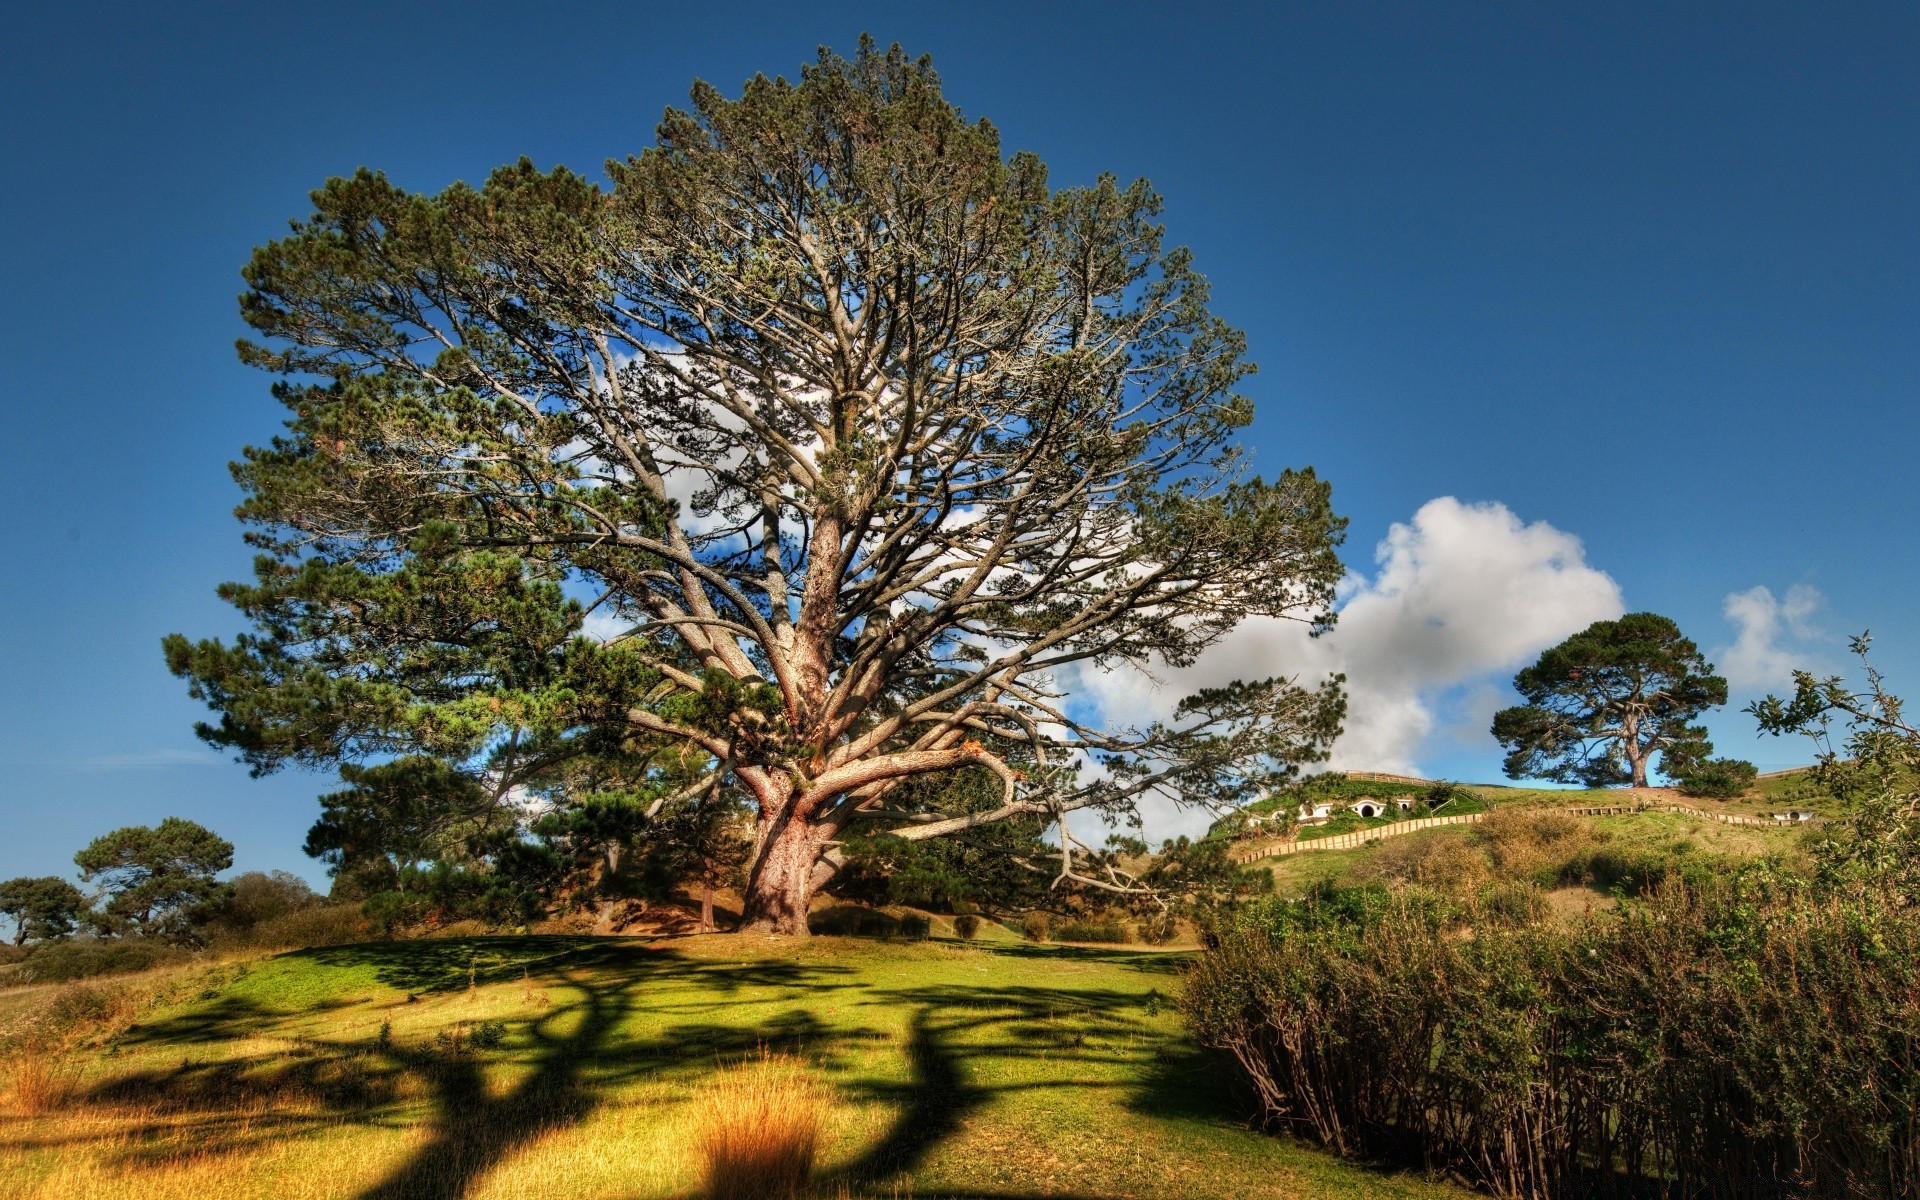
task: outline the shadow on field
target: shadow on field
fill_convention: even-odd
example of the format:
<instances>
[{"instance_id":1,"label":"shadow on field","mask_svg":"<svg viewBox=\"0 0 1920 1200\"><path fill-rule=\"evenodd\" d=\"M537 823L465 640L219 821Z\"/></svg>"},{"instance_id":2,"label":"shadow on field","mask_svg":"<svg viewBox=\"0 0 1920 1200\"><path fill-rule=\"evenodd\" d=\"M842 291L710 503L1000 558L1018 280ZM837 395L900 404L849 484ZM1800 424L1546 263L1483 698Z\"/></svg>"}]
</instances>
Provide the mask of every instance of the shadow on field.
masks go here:
<instances>
[{"instance_id":1,"label":"shadow on field","mask_svg":"<svg viewBox=\"0 0 1920 1200\"><path fill-rule=\"evenodd\" d=\"M453 1200L542 1132L580 1119L624 1087L661 1072L770 1050L831 1064L856 1046L889 1036L876 1027L825 1025L812 1006L789 1007L772 1019L742 1019L735 998L749 990L764 1004L767 990L813 1000L845 990L859 1006L907 1014L906 1078L869 1078L841 1086L849 1098L884 1105L897 1114L880 1139L821 1183L886 1196L996 1096L1053 1089L1121 1088L1132 1110L1157 1117L1225 1116L1213 1066L1168 1040L1150 1021L1172 981L1147 993L1106 988L948 983L888 989L862 982L854 968L821 961L711 961L662 947L598 938L523 937L370 944L309 950L289 956L361 973L406 994L406 1001L329 1001L327 1007L369 1006L361 1028L409 1003L482 985L520 982L551 991L551 1005L508 1022L507 1040L497 1053L452 1041L304 1036L313 1003L285 1013L243 996L212 997L179 1015L129 1031L124 1045L184 1051L179 1067L124 1074L95 1088L88 1098L167 1112L200 1152L221 1153L314 1133L341 1121L397 1126L393 1101L423 1088L433 1109L422 1143L385 1177L357 1194L360 1200ZM1156 977L1178 971L1180 958L1078 948L982 947L991 956L1118 965ZM191 1057L199 1048L263 1038L271 1052L198 1064ZM162 1139L134 1137L121 1157L131 1165L170 1154ZM1032 1077L986 1084L1004 1071L978 1069L1024 1060L1055 1064ZM921 1200L964 1200L988 1192L918 1190ZM636 1037L630 1019L643 1009L652 1022ZM489 1068L508 1064L512 1070L488 1086Z\"/></svg>"}]
</instances>

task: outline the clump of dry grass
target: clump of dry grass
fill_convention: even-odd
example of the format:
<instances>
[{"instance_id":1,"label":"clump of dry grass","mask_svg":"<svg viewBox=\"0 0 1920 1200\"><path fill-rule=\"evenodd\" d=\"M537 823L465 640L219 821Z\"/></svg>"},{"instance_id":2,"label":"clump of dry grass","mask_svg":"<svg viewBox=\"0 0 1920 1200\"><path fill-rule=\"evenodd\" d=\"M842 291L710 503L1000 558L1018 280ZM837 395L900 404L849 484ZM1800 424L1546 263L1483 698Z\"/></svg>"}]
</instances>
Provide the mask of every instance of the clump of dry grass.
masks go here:
<instances>
[{"instance_id":1,"label":"clump of dry grass","mask_svg":"<svg viewBox=\"0 0 1920 1200\"><path fill-rule=\"evenodd\" d=\"M1476 834L1486 848L1495 868L1503 877L1514 878L1531 874L1564 861L1596 840L1591 826L1580 817L1564 812L1515 808L1496 808L1476 827Z\"/></svg>"},{"instance_id":2,"label":"clump of dry grass","mask_svg":"<svg viewBox=\"0 0 1920 1200\"><path fill-rule=\"evenodd\" d=\"M764 1054L719 1075L704 1093L699 1111L698 1142L703 1161L706 1192L714 1200L796 1200L804 1194L820 1137L823 1096L798 1062L788 1058Z\"/></svg>"},{"instance_id":3,"label":"clump of dry grass","mask_svg":"<svg viewBox=\"0 0 1920 1200\"><path fill-rule=\"evenodd\" d=\"M1355 869L1355 877L1361 881L1406 882L1454 894L1464 894L1486 882L1491 873L1487 857L1478 847L1459 836L1440 834L1409 837L1382 843Z\"/></svg>"},{"instance_id":4,"label":"clump of dry grass","mask_svg":"<svg viewBox=\"0 0 1920 1200\"><path fill-rule=\"evenodd\" d=\"M37 1116L64 1108L78 1087L79 1068L65 1057L41 1046L25 1046L12 1053L7 1075L8 1093L13 1111L20 1116Z\"/></svg>"}]
</instances>

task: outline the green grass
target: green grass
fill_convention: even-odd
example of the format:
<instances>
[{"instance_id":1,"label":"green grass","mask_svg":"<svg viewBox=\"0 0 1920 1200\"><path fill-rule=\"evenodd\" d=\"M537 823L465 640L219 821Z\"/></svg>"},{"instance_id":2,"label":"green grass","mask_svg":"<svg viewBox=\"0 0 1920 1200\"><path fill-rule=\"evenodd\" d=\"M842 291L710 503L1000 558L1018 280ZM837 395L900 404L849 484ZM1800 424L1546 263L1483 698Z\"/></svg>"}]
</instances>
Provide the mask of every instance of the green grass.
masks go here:
<instances>
[{"instance_id":1,"label":"green grass","mask_svg":"<svg viewBox=\"0 0 1920 1200\"><path fill-rule=\"evenodd\" d=\"M826 1194L1109 1197L1463 1197L1462 1191L1421 1177L1377 1171L1245 1128L1224 1068L1191 1045L1173 1008L1183 955L942 941L899 945L827 937L796 945L724 935L650 944L616 939L488 938L331 947L213 969L188 1001L143 1014L88 1060L79 1100L60 1114L13 1121L0 1136L0 1171L17 1195L149 1197L663 1197L696 1195L693 1115L713 1072L765 1051L802 1059L832 1098L821 1174ZM506 1026L505 1043L484 1052L455 1040L490 1020Z\"/></svg>"},{"instance_id":2,"label":"green grass","mask_svg":"<svg viewBox=\"0 0 1920 1200\"><path fill-rule=\"evenodd\" d=\"M1817 836L1809 827L1773 827L1735 826L1683 813L1646 812L1582 818L1601 839L1598 845L1616 853L1650 855L1664 859L1705 856L1732 859L1798 855L1804 851L1807 838ZM1276 895L1298 898L1323 881L1346 886L1363 878L1367 861L1391 844L1383 840L1345 849L1307 852L1256 860L1248 866L1272 870ZM1425 829L1392 840L1398 853L1414 842L1435 839L1476 839L1478 826L1462 825Z\"/></svg>"}]
</instances>

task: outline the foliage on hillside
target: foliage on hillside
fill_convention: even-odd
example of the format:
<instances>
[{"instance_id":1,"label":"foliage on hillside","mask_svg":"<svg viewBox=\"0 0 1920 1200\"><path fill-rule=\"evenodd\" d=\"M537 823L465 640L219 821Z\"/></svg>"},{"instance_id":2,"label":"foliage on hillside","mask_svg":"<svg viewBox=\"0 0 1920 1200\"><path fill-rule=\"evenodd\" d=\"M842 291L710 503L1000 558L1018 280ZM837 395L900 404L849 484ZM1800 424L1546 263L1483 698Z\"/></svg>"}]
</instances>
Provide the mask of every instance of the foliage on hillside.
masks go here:
<instances>
[{"instance_id":1,"label":"foliage on hillside","mask_svg":"<svg viewBox=\"0 0 1920 1200\"><path fill-rule=\"evenodd\" d=\"M1538 890L1506 883L1463 905L1426 889L1330 889L1306 903L1268 902L1223 928L1184 991L1184 1008L1202 1039L1231 1053L1261 1096L1268 1121L1345 1154L1412 1158L1508 1196L1550 1197L1596 1186L1595 1167L1629 1187L1665 1187L1694 1196L1749 1196L1754 1180L1795 1180L1792 1190L1821 1195L1911 1195L1920 1175L1920 915L1883 897L1815 895L1794 880L1758 867L1696 887L1669 881L1641 905L1564 925L1541 921Z\"/></svg>"}]
</instances>

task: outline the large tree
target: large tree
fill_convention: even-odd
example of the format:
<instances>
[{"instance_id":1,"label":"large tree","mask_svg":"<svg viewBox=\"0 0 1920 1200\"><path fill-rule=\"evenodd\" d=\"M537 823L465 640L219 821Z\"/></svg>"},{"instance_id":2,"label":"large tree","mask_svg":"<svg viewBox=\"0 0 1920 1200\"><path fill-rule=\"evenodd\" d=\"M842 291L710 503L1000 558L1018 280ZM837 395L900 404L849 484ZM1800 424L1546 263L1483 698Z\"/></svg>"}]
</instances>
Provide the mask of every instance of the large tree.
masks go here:
<instances>
[{"instance_id":1,"label":"large tree","mask_svg":"<svg viewBox=\"0 0 1920 1200\"><path fill-rule=\"evenodd\" d=\"M697 83L690 111L668 111L651 148L606 166L611 186L521 161L475 187L412 195L367 170L314 192L315 212L246 267L244 360L278 374L290 432L235 466L260 558L254 583L224 589L257 628L231 644L168 639L168 661L221 716L202 735L238 750L256 769L414 751L491 767L495 789L568 754L678 745L702 760L691 789L741 787L757 812L745 927L798 934L851 823L921 840L1016 816L1042 815L1067 843L1061 878L1074 876L1069 811L1125 812L1146 793L1225 806L1259 794L1326 751L1343 715L1339 681L1248 680L1190 696L1165 723L1118 729L1062 693L1062 672L1126 664L1185 665L1249 615L1328 623L1342 523L1310 468L1265 481L1248 473L1234 436L1250 419L1242 336L1213 315L1187 251L1163 246L1159 199L1144 182L1053 189L1032 154L1003 156L996 130L949 105L929 63L865 43L850 62L824 51L797 82L755 77L737 100ZM894 803L905 780L978 765L1001 781L998 804L965 813Z\"/></svg>"},{"instance_id":2,"label":"large tree","mask_svg":"<svg viewBox=\"0 0 1920 1200\"><path fill-rule=\"evenodd\" d=\"M1712 750L1704 728L1693 723L1700 714L1727 701L1727 683L1671 619L1651 613L1630 613L1616 620L1599 621L1548 650L1514 677L1514 685L1527 703L1496 713L1491 733L1508 751L1503 767L1510 778L1542 778L1594 787L1619 785L1647 786L1649 766L1657 754L1670 774L1705 760Z\"/></svg>"}]
</instances>

